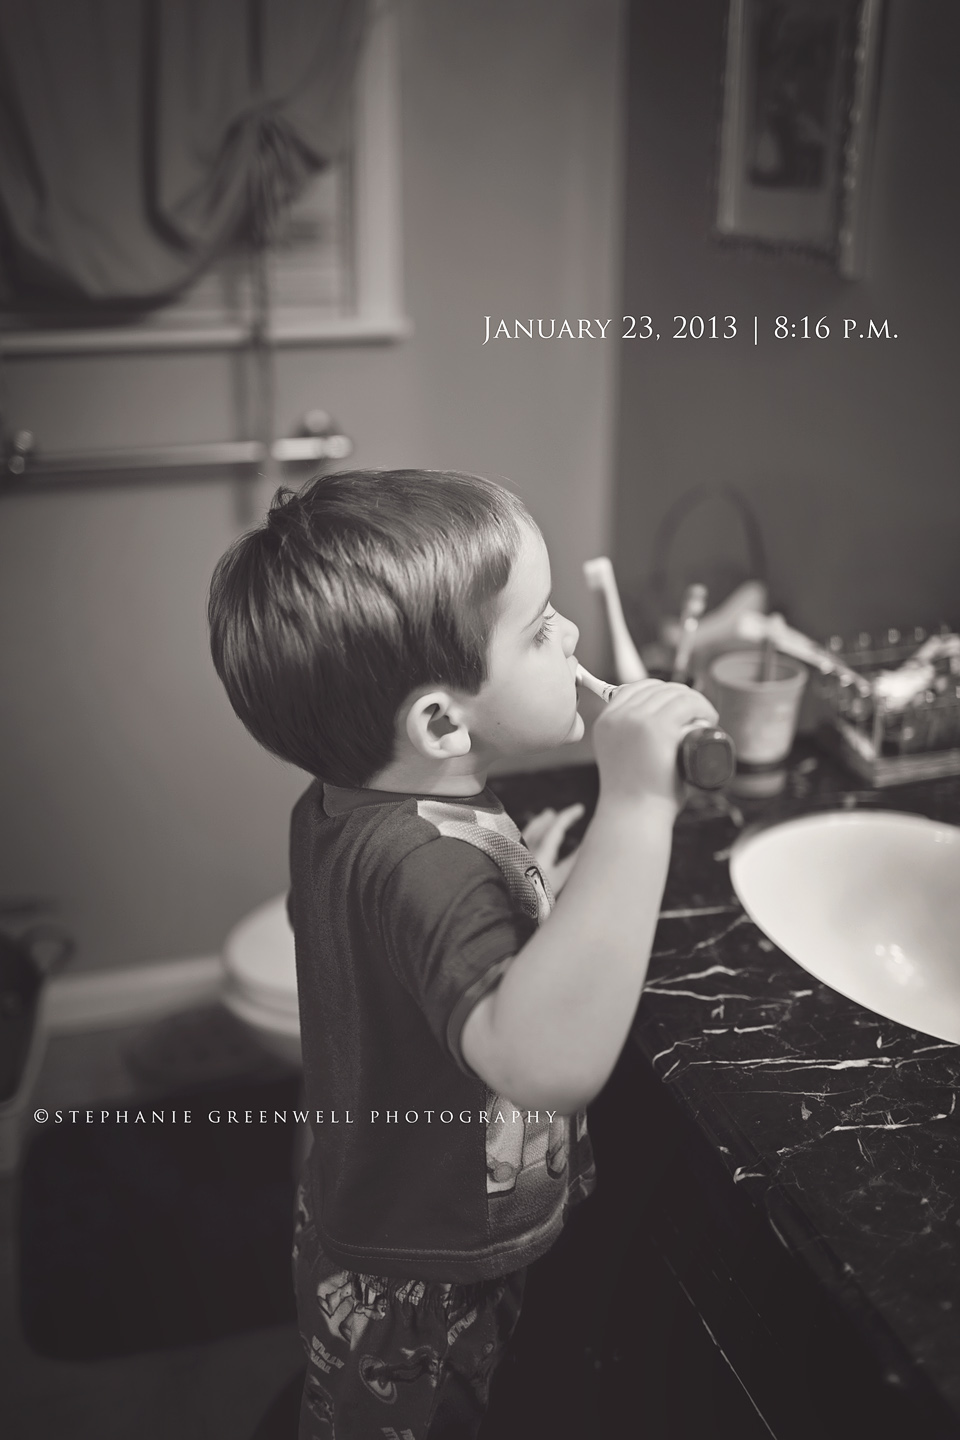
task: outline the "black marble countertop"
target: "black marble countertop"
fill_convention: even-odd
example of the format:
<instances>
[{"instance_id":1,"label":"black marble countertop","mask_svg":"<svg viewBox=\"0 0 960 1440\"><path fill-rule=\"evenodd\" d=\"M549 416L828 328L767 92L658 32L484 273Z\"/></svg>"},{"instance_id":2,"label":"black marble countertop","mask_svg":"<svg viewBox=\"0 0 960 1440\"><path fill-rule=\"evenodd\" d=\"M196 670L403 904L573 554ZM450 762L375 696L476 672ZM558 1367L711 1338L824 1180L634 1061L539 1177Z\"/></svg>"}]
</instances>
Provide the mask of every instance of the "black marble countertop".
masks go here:
<instances>
[{"instance_id":1,"label":"black marble countertop","mask_svg":"<svg viewBox=\"0 0 960 1440\"><path fill-rule=\"evenodd\" d=\"M885 1350L888 1383L899 1384L898 1359L924 1374L951 1410L960 1415L960 1048L875 1015L814 979L773 945L748 918L731 888L729 850L744 826L821 808L858 807L904 810L960 824L960 777L877 790L868 788L804 740L791 755L784 792L768 801L703 796L681 814L646 985L631 1035L636 1047L718 1156L730 1180L778 1238ZM595 801L598 780L592 766L503 778L493 783L518 822L545 806Z\"/></svg>"}]
</instances>

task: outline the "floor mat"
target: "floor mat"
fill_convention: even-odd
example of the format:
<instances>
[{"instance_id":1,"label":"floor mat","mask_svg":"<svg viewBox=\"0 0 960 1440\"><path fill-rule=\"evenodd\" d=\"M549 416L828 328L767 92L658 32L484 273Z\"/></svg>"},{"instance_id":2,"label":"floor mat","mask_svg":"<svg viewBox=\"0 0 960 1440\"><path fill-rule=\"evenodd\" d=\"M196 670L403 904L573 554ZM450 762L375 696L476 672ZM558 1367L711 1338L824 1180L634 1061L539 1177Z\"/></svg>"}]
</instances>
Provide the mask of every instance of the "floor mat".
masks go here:
<instances>
[{"instance_id":1,"label":"floor mat","mask_svg":"<svg viewBox=\"0 0 960 1440\"><path fill-rule=\"evenodd\" d=\"M264 1083L211 1087L157 1098L103 1102L102 1109L128 1111L129 1124L63 1124L39 1136L26 1155L21 1185L19 1239L21 1318L25 1341L38 1353L57 1359L91 1360L198 1343L296 1319L290 1264L294 1194L294 1149L299 1129L290 1114L299 1103L299 1079L290 1077ZM193 1123L132 1123L135 1111L192 1112ZM269 1123L210 1124L210 1110L228 1111L271 1116ZM273 1111L288 1111L288 1123L272 1123Z\"/></svg>"}]
</instances>

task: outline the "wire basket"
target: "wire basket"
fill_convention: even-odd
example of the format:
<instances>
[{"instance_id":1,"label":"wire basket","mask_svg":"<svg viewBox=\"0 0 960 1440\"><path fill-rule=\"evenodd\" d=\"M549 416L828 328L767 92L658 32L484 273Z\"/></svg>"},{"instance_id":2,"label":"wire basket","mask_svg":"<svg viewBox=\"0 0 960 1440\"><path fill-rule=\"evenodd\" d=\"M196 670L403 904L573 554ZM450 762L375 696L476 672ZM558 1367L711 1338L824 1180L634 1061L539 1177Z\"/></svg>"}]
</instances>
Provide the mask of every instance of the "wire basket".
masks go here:
<instances>
[{"instance_id":1,"label":"wire basket","mask_svg":"<svg viewBox=\"0 0 960 1440\"><path fill-rule=\"evenodd\" d=\"M871 785L879 787L960 773L960 655L942 656L934 662L934 674L926 688L905 706L891 706L878 697L860 695L854 683L844 683L834 675L813 676L821 738L828 748ZM920 627L905 635L893 629L880 641L862 633L853 645L847 645L841 637L833 637L827 646L853 670L869 679L885 670L894 670L911 657L927 636ZM948 627L941 627L941 634L950 633Z\"/></svg>"}]
</instances>

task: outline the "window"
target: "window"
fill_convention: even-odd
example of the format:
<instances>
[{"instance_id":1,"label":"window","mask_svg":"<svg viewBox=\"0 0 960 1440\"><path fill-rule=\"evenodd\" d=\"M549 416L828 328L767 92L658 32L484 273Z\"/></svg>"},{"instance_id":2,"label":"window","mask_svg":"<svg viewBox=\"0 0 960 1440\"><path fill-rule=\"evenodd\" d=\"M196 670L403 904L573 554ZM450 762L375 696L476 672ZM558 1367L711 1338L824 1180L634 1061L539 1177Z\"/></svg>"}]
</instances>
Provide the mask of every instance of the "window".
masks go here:
<instances>
[{"instance_id":1,"label":"window","mask_svg":"<svg viewBox=\"0 0 960 1440\"><path fill-rule=\"evenodd\" d=\"M409 331L402 301L398 69L396 17L388 3L375 5L357 77L353 146L349 155L314 178L287 212L275 242L269 248L266 265L270 295L270 338L277 345L396 339ZM206 270L195 284L171 303L129 319L93 327L88 320L72 324L68 315L30 327L15 313L0 317L0 345L6 354L81 353L138 350L228 348L248 343L255 314L255 281L250 251L239 245Z\"/></svg>"}]
</instances>

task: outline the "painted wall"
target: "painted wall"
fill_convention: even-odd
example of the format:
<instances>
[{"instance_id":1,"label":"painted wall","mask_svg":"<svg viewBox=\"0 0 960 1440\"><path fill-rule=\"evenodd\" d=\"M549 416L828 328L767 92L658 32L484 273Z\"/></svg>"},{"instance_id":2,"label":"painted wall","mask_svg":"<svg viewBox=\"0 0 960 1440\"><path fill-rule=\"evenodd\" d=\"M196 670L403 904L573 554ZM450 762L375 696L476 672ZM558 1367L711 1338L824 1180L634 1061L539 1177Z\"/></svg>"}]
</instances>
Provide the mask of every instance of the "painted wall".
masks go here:
<instances>
[{"instance_id":1,"label":"painted wall","mask_svg":"<svg viewBox=\"0 0 960 1440\"><path fill-rule=\"evenodd\" d=\"M287 350L278 356L278 422L285 434L312 405L327 409L357 444L351 463L460 468L510 476L545 531L554 556L556 602L584 619L582 652L589 664L600 648L598 616L580 582L580 562L605 547L610 526L615 346L560 342L483 344L483 315L606 316L618 312L621 6L617 0L403 0L401 22L406 295L416 333L400 344ZM240 498L233 484L197 476L188 482L6 497L0 505L0 648L4 657L0 733L4 765L0 809L2 896L49 896L80 940L80 968L215 951L231 923L286 884L286 820L305 777L260 752L232 715L207 658L204 595L214 562L242 527ZM3 407L8 426L33 428L49 450L224 439L241 433L234 362L227 356L197 354L18 360L4 366ZM255 512L269 499L262 488L252 497Z\"/></svg>"},{"instance_id":2,"label":"painted wall","mask_svg":"<svg viewBox=\"0 0 960 1440\"><path fill-rule=\"evenodd\" d=\"M726 7L715 0L651 0L631 7L624 309L657 313L663 339L623 344L615 541L618 566L637 621L651 622L648 589L657 526L671 502L694 484L726 482L740 487L757 512L766 539L773 596L794 623L817 636L960 620L960 409L957 405L960 199L960 96L953 62L960 42L960 9L950 0L889 0L867 279L853 284L812 263L722 247L712 238ZM682 530L667 563L674 602L683 582L714 577L716 602L746 572L743 542L731 512L713 501ZM668 339L674 314L730 314L766 328L760 344ZM784 312L793 319L826 316L833 332L826 341L773 340L773 319ZM888 320L897 341L838 340L841 318Z\"/></svg>"}]
</instances>

